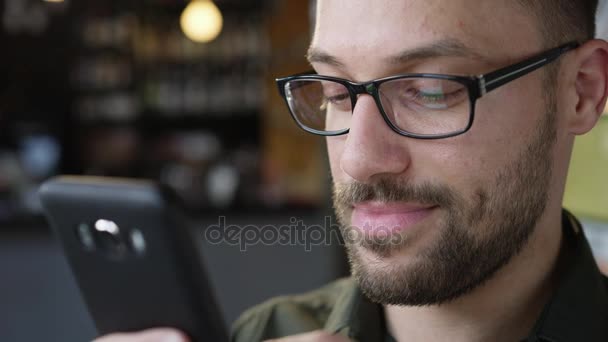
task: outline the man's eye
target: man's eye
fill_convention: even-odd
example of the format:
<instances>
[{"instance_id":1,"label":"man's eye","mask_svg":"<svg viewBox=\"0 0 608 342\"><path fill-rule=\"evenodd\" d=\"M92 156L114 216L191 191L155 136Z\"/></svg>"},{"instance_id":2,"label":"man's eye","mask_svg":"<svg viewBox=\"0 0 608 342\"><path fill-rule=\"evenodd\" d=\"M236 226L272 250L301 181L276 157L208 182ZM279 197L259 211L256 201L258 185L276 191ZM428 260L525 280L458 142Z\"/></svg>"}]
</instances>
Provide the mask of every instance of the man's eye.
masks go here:
<instances>
[{"instance_id":1,"label":"man's eye","mask_svg":"<svg viewBox=\"0 0 608 342\"><path fill-rule=\"evenodd\" d=\"M349 100L349 94L347 93L342 93L344 94L340 94L332 96L326 96L327 103L328 102L334 104L338 104L342 103L346 100Z\"/></svg>"},{"instance_id":2,"label":"man's eye","mask_svg":"<svg viewBox=\"0 0 608 342\"><path fill-rule=\"evenodd\" d=\"M446 101L444 100L452 94L446 94L442 92L426 92L422 90L417 92L416 98L425 102L436 103Z\"/></svg>"},{"instance_id":3,"label":"man's eye","mask_svg":"<svg viewBox=\"0 0 608 342\"><path fill-rule=\"evenodd\" d=\"M448 90L411 88L407 89L404 93L404 98L406 101L415 103L420 105L437 108L447 108L460 103L466 94L466 88L462 87Z\"/></svg>"},{"instance_id":4,"label":"man's eye","mask_svg":"<svg viewBox=\"0 0 608 342\"><path fill-rule=\"evenodd\" d=\"M324 111L328 109L329 106L342 111L346 111L350 110L350 96L348 93L336 94L338 95L328 96L324 95L323 102L321 105L320 109Z\"/></svg>"}]
</instances>

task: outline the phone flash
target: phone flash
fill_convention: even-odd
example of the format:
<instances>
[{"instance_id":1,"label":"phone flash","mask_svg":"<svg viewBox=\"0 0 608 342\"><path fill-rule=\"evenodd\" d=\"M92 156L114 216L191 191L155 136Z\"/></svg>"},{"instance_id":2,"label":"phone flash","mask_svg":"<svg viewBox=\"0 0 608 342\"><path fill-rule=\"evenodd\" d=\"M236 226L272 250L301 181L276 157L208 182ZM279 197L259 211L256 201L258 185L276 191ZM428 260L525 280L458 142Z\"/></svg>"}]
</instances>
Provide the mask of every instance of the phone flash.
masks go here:
<instances>
[{"instance_id":1,"label":"phone flash","mask_svg":"<svg viewBox=\"0 0 608 342\"><path fill-rule=\"evenodd\" d=\"M133 229L130 234L131 245L134 251L140 256L144 254L146 250L146 242L143 235L141 231L137 229Z\"/></svg>"}]
</instances>

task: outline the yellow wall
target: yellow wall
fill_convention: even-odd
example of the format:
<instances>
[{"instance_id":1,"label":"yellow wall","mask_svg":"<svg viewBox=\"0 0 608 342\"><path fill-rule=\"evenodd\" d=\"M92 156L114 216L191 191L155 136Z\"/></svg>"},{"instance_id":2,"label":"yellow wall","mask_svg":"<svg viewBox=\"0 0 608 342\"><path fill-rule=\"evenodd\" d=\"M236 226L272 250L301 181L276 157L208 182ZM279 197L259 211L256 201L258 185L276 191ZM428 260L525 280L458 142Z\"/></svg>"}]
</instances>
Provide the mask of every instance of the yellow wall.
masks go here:
<instances>
[{"instance_id":1,"label":"yellow wall","mask_svg":"<svg viewBox=\"0 0 608 342\"><path fill-rule=\"evenodd\" d=\"M565 202L565 207L582 217L608 222L608 115L603 115L598 124L591 132L584 136L578 137L576 141L566 189Z\"/></svg>"}]
</instances>

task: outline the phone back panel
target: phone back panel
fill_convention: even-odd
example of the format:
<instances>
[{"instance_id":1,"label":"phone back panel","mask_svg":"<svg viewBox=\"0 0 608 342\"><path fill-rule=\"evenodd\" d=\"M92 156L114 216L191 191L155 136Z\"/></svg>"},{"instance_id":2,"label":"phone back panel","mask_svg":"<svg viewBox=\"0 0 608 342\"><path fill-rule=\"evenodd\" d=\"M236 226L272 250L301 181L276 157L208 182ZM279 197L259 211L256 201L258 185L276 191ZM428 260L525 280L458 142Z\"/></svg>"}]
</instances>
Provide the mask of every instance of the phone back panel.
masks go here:
<instances>
[{"instance_id":1,"label":"phone back panel","mask_svg":"<svg viewBox=\"0 0 608 342\"><path fill-rule=\"evenodd\" d=\"M227 341L224 323L203 268L194 235L176 207L169 192L152 183L100 178L76 177L60 177L45 183L40 189L40 198L51 225L62 245L79 287L100 334L121 331L135 331L153 327L166 326L174 327L186 332L196 341Z\"/></svg>"}]
</instances>

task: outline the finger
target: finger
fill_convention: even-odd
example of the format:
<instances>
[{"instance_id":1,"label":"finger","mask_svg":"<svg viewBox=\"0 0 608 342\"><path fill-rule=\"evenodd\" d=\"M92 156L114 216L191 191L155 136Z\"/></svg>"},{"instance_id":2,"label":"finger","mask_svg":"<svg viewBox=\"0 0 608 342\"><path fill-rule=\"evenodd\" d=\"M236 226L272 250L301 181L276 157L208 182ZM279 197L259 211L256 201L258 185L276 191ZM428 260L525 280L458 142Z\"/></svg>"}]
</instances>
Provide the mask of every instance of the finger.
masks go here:
<instances>
[{"instance_id":1,"label":"finger","mask_svg":"<svg viewBox=\"0 0 608 342\"><path fill-rule=\"evenodd\" d=\"M319 331L321 330L307 333L295 335L290 336L278 339L268 340L264 342L349 342L350 340L344 336L331 334L325 331Z\"/></svg>"},{"instance_id":2,"label":"finger","mask_svg":"<svg viewBox=\"0 0 608 342\"><path fill-rule=\"evenodd\" d=\"M168 328L156 328L139 332L129 333L115 333L95 339L93 342L188 342L189 340L186 335L177 330Z\"/></svg>"}]
</instances>

